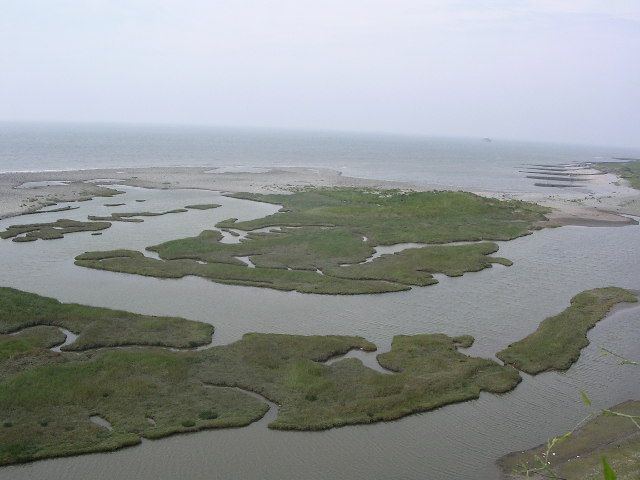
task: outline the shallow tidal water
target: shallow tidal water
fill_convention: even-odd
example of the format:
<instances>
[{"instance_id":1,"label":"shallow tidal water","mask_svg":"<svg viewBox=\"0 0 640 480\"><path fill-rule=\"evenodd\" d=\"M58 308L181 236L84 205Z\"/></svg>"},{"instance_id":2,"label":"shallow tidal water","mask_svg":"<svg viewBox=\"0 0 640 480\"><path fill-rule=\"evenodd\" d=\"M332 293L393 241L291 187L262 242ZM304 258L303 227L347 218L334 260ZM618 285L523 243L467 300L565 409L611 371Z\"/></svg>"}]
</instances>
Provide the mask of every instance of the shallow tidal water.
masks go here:
<instances>
[{"instance_id":1,"label":"shallow tidal water","mask_svg":"<svg viewBox=\"0 0 640 480\"><path fill-rule=\"evenodd\" d=\"M639 225L613 228L564 227L544 230L500 245L499 255L513 260L513 267L500 266L454 278L439 276L439 285L380 295L338 296L311 295L249 287L227 286L193 277L173 281L75 267L73 256L88 250L139 249L174 238L195 235L224 218L250 219L273 213L275 206L222 197L213 192L192 190L160 191L125 187L126 195L75 204L77 210L16 217L0 221L0 230L17 223L49 222L59 218L86 219L86 215L107 215L112 212L161 211L198 203L221 203L222 208L145 218L143 223L116 222L99 237L87 232L67 235L64 239L23 243L0 240L0 284L68 301L151 314L176 315L215 324L215 344L231 342L252 331L303 334L358 334L376 343L381 351L389 350L393 335L442 332L450 335L471 334L477 339L469 354L491 357L506 345L529 334L546 317L565 309L571 297L584 289L612 285L640 290ZM207 431L151 441L115 452L41 461L25 465L0 468L0 479L196 479L390 479L494 479L500 477L494 461L509 451L529 448L570 429L588 413L580 400L580 390L587 391L597 409L640 396L639 368L618 365L614 358L602 356L598 347L606 347L630 358L640 359L640 307L619 308L589 333L591 345L584 350L580 359L567 373L548 373L533 377L523 374L523 381L514 391L503 395L482 394L478 400L449 406L392 422L346 427L320 432L269 431L264 420L245 428ZM105 208L103 204L126 202L126 206Z\"/></svg>"}]
</instances>

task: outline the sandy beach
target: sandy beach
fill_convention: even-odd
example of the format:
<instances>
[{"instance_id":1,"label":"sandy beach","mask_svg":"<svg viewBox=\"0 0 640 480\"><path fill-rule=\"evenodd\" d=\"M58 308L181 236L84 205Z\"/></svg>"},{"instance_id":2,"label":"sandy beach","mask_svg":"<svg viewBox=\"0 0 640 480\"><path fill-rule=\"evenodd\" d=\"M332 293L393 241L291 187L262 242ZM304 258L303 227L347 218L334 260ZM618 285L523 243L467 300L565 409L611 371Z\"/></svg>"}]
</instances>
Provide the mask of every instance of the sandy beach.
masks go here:
<instances>
[{"instance_id":1,"label":"sandy beach","mask_svg":"<svg viewBox=\"0 0 640 480\"><path fill-rule=\"evenodd\" d=\"M292 167L231 172L207 167L157 167L153 168L100 169L67 171L23 172L0 173L0 219L32 212L62 202L81 201L98 196L110 197L117 194L117 185L122 185L158 189L199 189L224 192L280 193L311 186L332 187L391 188L414 190L431 190L430 186L344 176L338 170ZM594 193L588 195L580 194L570 190L551 195L533 193L519 194L485 191L474 192L482 195L505 199L516 199L535 202L552 208L553 212L547 216L554 225L610 226L627 225L636 221L624 215L640 216L640 193L630 188L613 175L594 175L588 185Z\"/></svg>"}]
</instances>

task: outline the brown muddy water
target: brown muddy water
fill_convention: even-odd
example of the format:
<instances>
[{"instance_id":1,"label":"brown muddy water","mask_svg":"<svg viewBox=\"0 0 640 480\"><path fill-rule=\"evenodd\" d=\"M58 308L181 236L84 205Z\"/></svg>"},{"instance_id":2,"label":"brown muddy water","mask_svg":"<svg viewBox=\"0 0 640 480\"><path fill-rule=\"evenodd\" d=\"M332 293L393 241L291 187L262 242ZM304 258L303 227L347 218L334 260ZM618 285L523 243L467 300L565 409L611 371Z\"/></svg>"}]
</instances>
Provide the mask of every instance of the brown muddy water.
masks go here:
<instances>
[{"instance_id":1,"label":"brown muddy water","mask_svg":"<svg viewBox=\"0 0 640 480\"><path fill-rule=\"evenodd\" d=\"M387 351L393 335L442 332L450 335L471 334L477 339L469 354L492 357L498 350L533 331L541 320L564 309L573 295L585 289L613 285L640 290L640 225L612 228L565 227L544 230L510 242L501 242L498 254L514 261L513 267L500 266L455 278L439 277L439 285L380 295L324 296L224 285L193 277L177 280L157 279L75 267L72 258L83 251L122 248L139 249L174 238L194 235L227 217L250 219L273 213L275 206L223 197L212 192L192 190L164 191L127 188L124 196L79 203L77 210L17 217L0 221L0 229L15 223L48 222L59 218L86 219L87 215L108 215L115 211L162 211L199 203L221 203L222 208L145 218L143 223L115 223L99 237L77 232L60 240L19 243L0 241L0 284L74 302L151 314L176 315L215 324L215 344L231 342L252 331L303 334L337 334L362 335ZM97 479L295 479L494 479L500 477L494 461L509 451L529 448L573 427L587 413L580 400L580 389L588 392L597 408L640 397L640 373L636 367L618 365L614 358L601 356L599 346L632 358L640 359L640 307L620 308L590 332L591 344L568 372L527 376L515 390L505 395L482 394L479 399L390 422L313 432L270 431L264 419L246 428L208 431L170 437L114 452L41 461L30 464L0 468L0 480ZM108 208L104 203L126 202L126 206Z\"/></svg>"}]
</instances>

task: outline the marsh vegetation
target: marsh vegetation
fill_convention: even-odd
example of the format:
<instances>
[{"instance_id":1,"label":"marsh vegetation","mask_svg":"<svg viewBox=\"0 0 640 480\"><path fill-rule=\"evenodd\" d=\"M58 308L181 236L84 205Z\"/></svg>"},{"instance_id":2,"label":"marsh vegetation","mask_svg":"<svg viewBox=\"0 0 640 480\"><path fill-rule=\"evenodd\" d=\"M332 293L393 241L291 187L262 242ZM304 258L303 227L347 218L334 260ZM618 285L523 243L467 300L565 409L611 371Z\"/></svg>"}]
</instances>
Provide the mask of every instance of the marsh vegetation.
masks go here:
<instances>
[{"instance_id":1,"label":"marsh vegetation","mask_svg":"<svg viewBox=\"0 0 640 480\"><path fill-rule=\"evenodd\" d=\"M589 344L587 333L599 321L617 304L625 302L637 302L637 296L628 290L614 287L610 287L585 291L572 298L569 307L559 314L548 318L543 321L535 332L523 339L510 345L505 349L497 353L497 357L521 370L530 374L535 374L550 370L565 370L578 360L581 350Z\"/></svg>"},{"instance_id":2,"label":"marsh vegetation","mask_svg":"<svg viewBox=\"0 0 640 480\"><path fill-rule=\"evenodd\" d=\"M207 210L218 208L221 206L220 204L210 203L206 204L194 204L185 206L186 209Z\"/></svg>"},{"instance_id":3,"label":"marsh vegetation","mask_svg":"<svg viewBox=\"0 0 640 480\"><path fill-rule=\"evenodd\" d=\"M489 256L498 250L497 245L485 240L509 240L529 233L544 223L548 209L520 201L501 201L462 192L414 192L363 190L350 188L307 189L288 195L239 194L234 197L283 205L279 213L243 223L230 218L215 225L221 230L207 230L195 237L175 240L147 248L160 256L160 260L146 257L139 252L124 250L85 253L76 257L76 265L106 270L169 278L197 275L222 283L256 286L307 293L350 294L391 292L437 283L431 274L438 273L455 276L489 267L494 263L510 265L509 260ZM378 257L368 261L378 245L390 245L409 242L421 243L425 246ZM222 243L222 230L243 230L249 232L241 242L234 244ZM247 257L256 268L249 268L241 257ZM268 227L278 227L277 231L255 232ZM457 242L478 242L465 245L445 245Z\"/></svg>"},{"instance_id":4,"label":"marsh vegetation","mask_svg":"<svg viewBox=\"0 0 640 480\"><path fill-rule=\"evenodd\" d=\"M174 209L161 212L151 212L147 211L135 212L115 212L108 216L89 216L88 219L92 221L107 221L111 222L115 221L126 222L143 222L143 219L138 217L153 217L177 213L184 213L189 210L184 209Z\"/></svg>"},{"instance_id":5,"label":"marsh vegetation","mask_svg":"<svg viewBox=\"0 0 640 480\"><path fill-rule=\"evenodd\" d=\"M184 340L167 338L195 331L210 334L211 326L182 319L152 317L70 304L11 289L1 289L3 331L17 333L0 335L0 410L4 427L0 429L0 463L7 464L48 457L114 449L139 442L141 437L156 438L174 433L203 429L245 425L261 417L268 409L267 404L231 386L259 394L279 405L278 417L268 426L280 429L315 430L345 425L389 420L477 397L481 391L500 393L514 388L520 380L517 371L487 359L469 357L456 349L472 345L472 336L450 337L440 334L395 337L391 351L378 356L379 363L396 374L383 374L364 366L359 360L347 358L327 365L321 362L354 349L375 350L375 345L360 337L247 334L238 342L197 351L178 351L147 347L92 349L112 345L149 345L155 336L157 343L183 346ZM50 349L64 340L64 335L54 326L63 326L80 334L77 339L57 354ZM90 420L96 415L109 422L113 430L102 428ZM167 326L162 335L156 330L159 324Z\"/></svg>"},{"instance_id":6,"label":"marsh vegetation","mask_svg":"<svg viewBox=\"0 0 640 480\"><path fill-rule=\"evenodd\" d=\"M180 348L196 347L210 342L213 329L211 325L175 317L159 317L97 307L93 307L70 303L62 303L54 299L10 288L0 287L0 335L19 331L26 328L42 325L61 327L78 334L77 341L63 349L77 351L97 348L130 345L153 345Z\"/></svg>"},{"instance_id":7,"label":"marsh vegetation","mask_svg":"<svg viewBox=\"0 0 640 480\"><path fill-rule=\"evenodd\" d=\"M0 429L0 463L7 464L47 457L110 450L137 443L143 438L156 438L180 432L246 425L262 417L270 407L250 393L258 394L279 406L277 416L269 428L292 430L319 430L345 425L386 421L479 397L480 392L503 393L515 388L521 379L516 369L488 359L472 357L457 350L473 345L473 336L452 337L442 334L399 335L393 339L390 351L376 355L378 363L392 374L372 370L355 357L324 363L352 350L376 351L376 346L361 337L328 335L314 336L249 333L234 343L197 350L164 349L147 345L190 347L205 343L212 333L212 326L179 318L155 317L61 302L5 287L0 290L0 368L0 410L4 427ZM586 324L592 321L597 302L631 301L627 291L609 288L586 292L573 298L572 322ZM51 349L66 339L57 326L80 334L58 354ZM569 349L582 332L559 336ZM90 420L96 415L108 422L112 429L103 428ZM114 349L103 347L130 345Z\"/></svg>"},{"instance_id":8,"label":"marsh vegetation","mask_svg":"<svg viewBox=\"0 0 640 480\"><path fill-rule=\"evenodd\" d=\"M11 238L14 242L28 242L35 241L39 239L45 240L58 239L63 238L66 234L78 232L97 232L109 228L112 223L103 221L91 221L87 222L65 219L61 219L54 222L12 225L0 233L0 238L5 239Z\"/></svg>"}]
</instances>

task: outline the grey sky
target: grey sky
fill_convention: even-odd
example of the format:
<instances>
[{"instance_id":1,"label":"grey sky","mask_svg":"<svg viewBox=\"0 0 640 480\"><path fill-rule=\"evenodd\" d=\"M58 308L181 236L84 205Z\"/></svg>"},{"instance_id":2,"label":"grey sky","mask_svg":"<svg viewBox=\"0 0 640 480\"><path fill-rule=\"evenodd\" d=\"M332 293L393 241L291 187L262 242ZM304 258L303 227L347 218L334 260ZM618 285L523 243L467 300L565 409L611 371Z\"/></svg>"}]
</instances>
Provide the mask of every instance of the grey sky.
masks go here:
<instances>
[{"instance_id":1,"label":"grey sky","mask_svg":"<svg viewBox=\"0 0 640 480\"><path fill-rule=\"evenodd\" d=\"M318 0L181 0L0 0L0 120L119 121L306 128L512 138L640 146L640 1L540 0L536 1Z\"/></svg>"}]
</instances>

